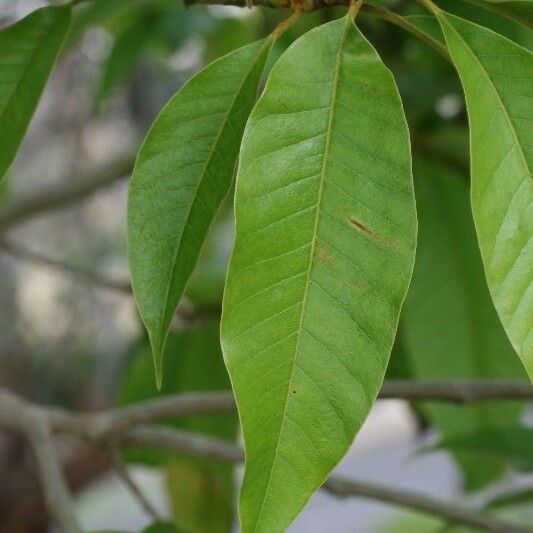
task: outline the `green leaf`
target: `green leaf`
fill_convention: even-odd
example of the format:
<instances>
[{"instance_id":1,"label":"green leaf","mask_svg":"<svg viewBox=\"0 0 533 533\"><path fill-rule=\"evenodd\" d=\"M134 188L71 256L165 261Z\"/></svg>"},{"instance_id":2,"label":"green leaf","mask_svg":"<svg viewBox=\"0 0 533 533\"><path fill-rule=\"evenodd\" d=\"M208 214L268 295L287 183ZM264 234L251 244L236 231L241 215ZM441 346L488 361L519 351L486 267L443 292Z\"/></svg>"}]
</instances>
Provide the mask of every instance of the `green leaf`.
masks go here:
<instances>
[{"instance_id":1,"label":"green leaf","mask_svg":"<svg viewBox=\"0 0 533 533\"><path fill-rule=\"evenodd\" d=\"M525 504L533 504L533 488L526 488L520 489L516 489L512 492L501 494L491 498L485 506L486 509L491 509L491 510L524 505Z\"/></svg>"},{"instance_id":2,"label":"green leaf","mask_svg":"<svg viewBox=\"0 0 533 533\"><path fill-rule=\"evenodd\" d=\"M438 10L438 16L453 60L461 78L466 96L471 132L472 185L471 192L473 212L488 284L497 311L514 348L520 357L531 379L533 379L533 241L533 181L531 173L533 162L533 128L530 114L533 102L532 86L533 56L530 52L492 31Z\"/></svg>"},{"instance_id":3,"label":"green leaf","mask_svg":"<svg viewBox=\"0 0 533 533\"><path fill-rule=\"evenodd\" d=\"M415 181L419 222L419 237L414 275L402 317L402 345L407 355L413 376L420 379L489 379L522 377L524 373L499 322L484 281L482 263L476 243L475 231L469 204L467 180L432 160L418 160L415 169ZM472 432L517 424L522 406L516 403L499 401L482 403L472 406L454 406L439 404L423 404L423 411L445 438L463 432ZM502 473L502 464L459 453L456 458L464 470L468 489L479 488Z\"/></svg>"},{"instance_id":4,"label":"green leaf","mask_svg":"<svg viewBox=\"0 0 533 533\"><path fill-rule=\"evenodd\" d=\"M96 95L96 101L97 107L111 93L115 86L121 83L134 68L138 62L144 51L145 46L151 35L153 28L153 21L154 15L153 10L146 6L141 6L132 13L129 21L125 16L126 22L114 38L113 46L103 66L100 83Z\"/></svg>"},{"instance_id":5,"label":"green leaf","mask_svg":"<svg viewBox=\"0 0 533 533\"><path fill-rule=\"evenodd\" d=\"M223 463L195 460L191 458L180 457L174 460L167 470L167 481L172 513L177 524L189 533L227 533L231 532L234 517L233 506L233 500L234 488L232 466Z\"/></svg>"},{"instance_id":6,"label":"green leaf","mask_svg":"<svg viewBox=\"0 0 533 533\"><path fill-rule=\"evenodd\" d=\"M481 3L479 0L473 3L475 3L487 9L491 9L496 12L508 17L521 23L530 28L533 28L533 0L485 0Z\"/></svg>"},{"instance_id":7,"label":"green leaf","mask_svg":"<svg viewBox=\"0 0 533 533\"><path fill-rule=\"evenodd\" d=\"M243 138L236 190L236 242L230 264L223 304L222 337L223 350L238 403L246 449L246 465L240 505L242 531L268 532L284 530L347 451L374 401L383 378L396 331L398 316L411 276L416 238L416 219L411 172L409 135L395 81L372 47L348 18L337 20L311 30L292 45L275 64L263 94L250 117Z\"/></svg>"},{"instance_id":8,"label":"green leaf","mask_svg":"<svg viewBox=\"0 0 533 533\"><path fill-rule=\"evenodd\" d=\"M194 268L210 225L230 187L234 166L246 120L255 101L259 82L272 41L268 39L244 47L214 62L194 77L170 100L154 123L139 153L129 191L128 223L129 257L133 288L140 313L149 335L154 355L157 383L159 388L162 378L162 357L170 323L186 284Z\"/></svg>"},{"instance_id":9,"label":"green leaf","mask_svg":"<svg viewBox=\"0 0 533 533\"><path fill-rule=\"evenodd\" d=\"M520 427L506 427L494 429L486 429L471 433L465 433L463 429L461 434L445 437L430 449L450 449L462 452L466 451L480 457L486 456L507 462L519 471L533 471L533 430Z\"/></svg>"},{"instance_id":10,"label":"green leaf","mask_svg":"<svg viewBox=\"0 0 533 533\"><path fill-rule=\"evenodd\" d=\"M438 43L444 44L444 38L438 22L433 16L423 15L411 15L403 17L404 20L421 31L426 34Z\"/></svg>"},{"instance_id":11,"label":"green leaf","mask_svg":"<svg viewBox=\"0 0 533 533\"><path fill-rule=\"evenodd\" d=\"M142 530L142 533L181 533L180 530L175 527L172 523L166 522L155 522Z\"/></svg>"},{"instance_id":12,"label":"green leaf","mask_svg":"<svg viewBox=\"0 0 533 533\"><path fill-rule=\"evenodd\" d=\"M67 6L55 7L50 6L35 11L17 23L0 32L0 181L4 176L12 162L29 124L54 64L69 26L71 13Z\"/></svg>"}]
</instances>

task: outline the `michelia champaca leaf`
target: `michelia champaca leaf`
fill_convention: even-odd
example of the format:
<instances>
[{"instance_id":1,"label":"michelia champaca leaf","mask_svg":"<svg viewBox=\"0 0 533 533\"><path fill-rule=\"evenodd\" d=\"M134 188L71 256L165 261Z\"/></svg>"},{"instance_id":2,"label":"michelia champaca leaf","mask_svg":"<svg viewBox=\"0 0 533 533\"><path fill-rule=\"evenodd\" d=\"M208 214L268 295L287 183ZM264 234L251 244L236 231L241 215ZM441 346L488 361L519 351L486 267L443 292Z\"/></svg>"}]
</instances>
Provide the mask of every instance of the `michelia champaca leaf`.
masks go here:
<instances>
[{"instance_id":1,"label":"michelia champaca leaf","mask_svg":"<svg viewBox=\"0 0 533 533\"><path fill-rule=\"evenodd\" d=\"M166 105L150 130L139 153L129 191L128 221L129 261L134 293L142 319L148 331L154 355L157 382L160 387L162 376L161 368L163 351L171 320L186 284L195 266L207 232L218 209L229 189L245 123L256 99L259 81L273 40L268 39L245 46L214 62L191 79Z\"/></svg>"},{"instance_id":2,"label":"michelia champaca leaf","mask_svg":"<svg viewBox=\"0 0 533 533\"><path fill-rule=\"evenodd\" d=\"M416 218L411 169L409 135L394 78L348 16L313 29L291 45L274 66L264 92L251 115L243 137L236 190L236 241L229 269L223 305L222 346L236 396L244 434L246 462L240 505L241 524L243 532L283 532L347 451L371 407L380 388L395 335L399 312L411 277L416 239Z\"/></svg>"},{"instance_id":3,"label":"michelia champaca leaf","mask_svg":"<svg viewBox=\"0 0 533 533\"><path fill-rule=\"evenodd\" d=\"M487 29L441 11L437 11L452 59L460 75L465 92L470 122L472 180L471 191L472 207L488 285L496 308L511 342L521 359L531 379L533 379L533 238L533 124L531 117L533 102L533 54L509 40Z\"/></svg>"},{"instance_id":4,"label":"michelia champaca leaf","mask_svg":"<svg viewBox=\"0 0 533 533\"><path fill-rule=\"evenodd\" d=\"M57 57L70 24L70 8L65 6L49 6L35 11L20 21L0 32L0 116L0 180L4 177L14 158L28 126Z\"/></svg>"}]
</instances>

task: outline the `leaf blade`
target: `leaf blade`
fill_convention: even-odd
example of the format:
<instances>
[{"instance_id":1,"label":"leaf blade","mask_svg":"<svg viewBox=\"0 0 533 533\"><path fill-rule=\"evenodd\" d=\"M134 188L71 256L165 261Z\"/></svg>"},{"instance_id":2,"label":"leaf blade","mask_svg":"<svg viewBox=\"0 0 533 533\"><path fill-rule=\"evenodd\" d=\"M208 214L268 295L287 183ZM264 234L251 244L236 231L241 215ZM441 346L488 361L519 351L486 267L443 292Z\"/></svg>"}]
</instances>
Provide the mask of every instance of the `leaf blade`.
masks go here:
<instances>
[{"instance_id":1,"label":"leaf blade","mask_svg":"<svg viewBox=\"0 0 533 533\"><path fill-rule=\"evenodd\" d=\"M523 76L533 69L533 55L525 49L489 30L438 10L438 16L453 60L461 78L465 92L470 121L472 182L471 191L472 208L489 288L497 311L514 348L520 357L531 379L533 375L533 245L531 238L533 231L533 181L531 171L533 164L533 130L527 117L533 99L528 92L531 83Z\"/></svg>"},{"instance_id":2,"label":"leaf blade","mask_svg":"<svg viewBox=\"0 0 533 533\"><path fill-rule=\"evenodd\" d=\"M239 407L246 449L246 464L240 507L242 531L283 531L347 450L380 388L396 329L398 313L410 280L416 236L416 218L411 180L409 135L394 79L375 52L349 19L338 20L310 31L293 44L273 68L265 90L248 121L241 150L236 193L236 241L229 269L223 305L222 347ZM386 288L374 285L367 272L353 275L353 270L361 267L351 253L352 246L366 257L364 268L376 267ZM384 204L367 209L353 198L369 201L379 190ZM350 116L361 116L365 132L355 129ZM366 296L367 312L355 303L352 296ZM330 330L323 328L326 315L333 321ZM377 164L380 183L367 159ZM353 359L354 346L358 347L359 365ZM345 337L332 335L331 329L340 329ZM327 365L335 369L329 375L322 372ZM375 144L367 140L373 132ZM364 83L370 77L371 87Z\"/></svg>"},{"instance_id":3,"label":"leaf blade","mask_svg":"<svg viewBox=\"0 0 533 533\"><path fill-rule=\"evenodd\" d=\"M188 280L194 268L210 225L229 189L240 140L247 116L254 103L259 82L271 44L271 39L253 43L217 60L194 77L172 98L156 120L140 150L129 190L128 221L129 258L133 289L142 319L148 331L154 355L157 383L160 388L162 376L162 357L171 319Z\"/></svg>"},{"instance_id":4,"label":"leaf blade","mask_svg":"<svg viewBox=\"0 0 533 533\"><path fill-rule=\"evenodd\" d=\"M0 32L0 80L0 140L0 181L4 177L14 158L26 131L60 50L70 24L71 10L65 6L49 6L37 10L18 22Z\"/></svg>"}]
</instances>

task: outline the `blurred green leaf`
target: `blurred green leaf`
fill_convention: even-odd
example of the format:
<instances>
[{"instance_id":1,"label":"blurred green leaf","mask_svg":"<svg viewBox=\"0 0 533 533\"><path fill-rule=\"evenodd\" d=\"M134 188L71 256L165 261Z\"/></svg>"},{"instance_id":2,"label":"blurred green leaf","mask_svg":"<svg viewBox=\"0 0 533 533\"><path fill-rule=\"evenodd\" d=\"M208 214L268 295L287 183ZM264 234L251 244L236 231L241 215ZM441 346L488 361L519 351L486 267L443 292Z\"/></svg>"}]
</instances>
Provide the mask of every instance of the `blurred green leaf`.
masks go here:
<instances>
[{"instance_id":1,"label":"blurred green leaf","mask_svg":"<svg viewBox=\"0 0 533 533\"><path fill-rule=\"evenodd\" d=\"M142 530L142 533L183 533L181 529L176 528L176 526L171 523L167 522L156 522Z\"/></svg>"},{"instance_id":2,"label":"blurred green leaf","mask_svg":"<svg viewBox=\"0 0 533 533\"><path fill-rule=\"evenodd\" d=\"M157 383L161 384L163 353L170 322L188 280L193 271L209 228L230 187L241 138L248 115L255 102L259 83L272 42L270 38L239 49L211 64L193 78L170 100L154 123L141 148L130 184L128 214L129 261L133 287L140 313L149 335L153 349Z\"/></svg>"},{"instance_id":3,"label":"blurred green leaf","mask_svg":"<svg viewBox=\"0 0 533 533\"><path fill-rule=\"evenodd\" d=\"M499 509L511 506L533 505L533 488L525 488L523 489L516 489L515 491L501 494L490 499L485 506L486 509Z\"/></svg>"},{"instance_id":4,"label":"blurred green leaf","mask_svg":"<svg viewBox=\"0 0 533 533\"><path fill-rule=\"evenodd\" d=\"M94 0L80 5L75 11L72 17L72 23L65 42L64 51L68 51L72 48L77 45L87 29L93 26L105 24L111 17L123 14L123 10L134 8L138 5L140 0Z\"/></svg>"},{"instance_id":5,"label":"blurred green leaf","mask_svg":"<svg viewBox=\"0 0 533 533\"><path fill-rule=\"evenodd\" d=\"M230 390L230 383L223 361L219 339L218 321L211 320L198 327L182 333L170 333L166 350L166 357L164 361L165 379L159 395L153 384L153 370L148 341L143 342L134 352L125 374L117 401L118 405L126 405L160 396L196 391ZM215 414L184 418L167 423L178 428L186 429L233 441L236 437L237 425L237 415L231 414ZM168 461L173 455L143 448L129 448L125 455L128 461L149 464L157 464Z\"/></svg>"},{"instance_id":6,"label":"blurred green leaf","mask_svg":"<svg viewBox=\"0 0 533 533\"><path fill-rule=\"evenodd\" d=\"M227 533L231 531L234 515L233 501L234 489L233 474L231 466L223 463L197 460L190 458L176 458L167 469L167 481L172 512L176 523L185 531L189 533Z\"/></svg>"},{"instance_id":7,"label":"blurred green leaf","mask_svg":"<svg viewBox=\"0 0 533 533\"><path fill-rule=\"evenodd\" d=\"M533 28L533 0L484 0L481 2L474 2L482 7L486 7L486 3L493 4L492 8L497 12L519 22L521 22L529 28Z\"/></svg>"},{"instance_id":8,"label":"blurred green leaf","mask_svg":"<svg viewBox=\"0 0 533 533\"><path fill-rule=\"evenodd\" d=\"M520 357L528 373L533 381L533 293L532 289L533 271L533 241L531 237L533 230L533 176L533 123L528 115L532 107L531 78L526 74L533 71L533 54L523 48L487 29L441 11L437 11L449 49L462 81L466 96L471 133L472 181L472 208L489 288L498 313L513 346Z\"/></svg>"},{"instance_id":9,"label":"blurred green leaf","mask_svg":"<svg viewBox=\"0 0 533 533\"><path fill-rule=\"evenodd\" d=\"M115 86L125 79L128 73L132 71L144 51L145 47L151 36L151 32L153 28L154 10L148 7L136 9L134 16L129 17L128 21L114 37L114 42L110 52L102 68L101 78L96 97L96 105L98 106L108 95Z\"/></svg>"},{"instance_id":10,"label":"blurred green leaf","mask_svg":"<svg viewBox=\"0 0 533 533\"><path fill-rule=\"evenodd\" d=\"M484 279L468 198L468 183L463 177L432 160L418 159L415 168L415 184L419 222L419 238L413 279L404 308L401 329L403 346L407 352L413 374L419 379L518 378L524 375L494 311ZM472 432L490 428L507 427L517 423L522 408L520 404L503 402L488 402L474 406L424 405L423 410L445 438L464 432ZM471 454L457 454L457 458L464 471L468 489L478 489L502 473L503 467L500 461L488 461Z\"/></svg>"},{"instance_id":11,"label":"blurred green leaf","mask_svg":"<svg viewBox=\"0 0 533 533\"><path fill-rule=\"evenodd\" d=\"M228 531L233 519L232 495L234 490L232 465L215 461L203 460L144 448L128 447L125 451L125 458L130 462L157 465L163 465L167 468L169 495L176 524L185 531L194 533ZM230 390L229 379L224 365L220 347L218 321L210 321L195 329L178 334L171 333L168 340L164 362L165 380L161 391L162 395L190 392ZM154 398L157 394L153 385L151 351L148 342L144 342L135 352L125 376L118 400L119 406ZM172 426L232 441L236 440L238 423L236 414L229 413L189 417L167 422ZM206 528L210 524L214 529Z\"/></svg>"},{"instance_id":12,"label":"blurred green leaf","mask_svg":"<svg viewBox=\"0 0 533 533\"><path fill-rule=\"evenodd\" d=\"M218 21L209 32L206 33L205 40L205 51L204 55L206 62L211 62L219 57L227 54L236 49L256 40L260 37L260 27L261 15L256 11L244 18L226 18Z\"/></svg>"},{"instance_id":13,"label":"blurred green leaf","mask_svg":"<svg viewBox=\"0 0 533 533\"><path fill-rule=\"evenodd\" d=\"M474 454L478 457L486 457L501 460L519 470L524 471L533 471L533 430L516 427L509 427L484 429L470 433L465 433L463 429L460 434L447 436L429 449L448 449L459 452L466 452Z\"/></svg>"},{"instance_id":14,"label":"blurred green leaf","mask_svg":"<svg viewBox=\"0 0 533 533\"><path fill-rule=\"evenodd\" d=\"M48 6L35 11L20 21L0 32L0 102L0 181L4 177L18 150L55 62L69 26L71 13L70 8L65 6Z\"/></svg>"}]
</instances>

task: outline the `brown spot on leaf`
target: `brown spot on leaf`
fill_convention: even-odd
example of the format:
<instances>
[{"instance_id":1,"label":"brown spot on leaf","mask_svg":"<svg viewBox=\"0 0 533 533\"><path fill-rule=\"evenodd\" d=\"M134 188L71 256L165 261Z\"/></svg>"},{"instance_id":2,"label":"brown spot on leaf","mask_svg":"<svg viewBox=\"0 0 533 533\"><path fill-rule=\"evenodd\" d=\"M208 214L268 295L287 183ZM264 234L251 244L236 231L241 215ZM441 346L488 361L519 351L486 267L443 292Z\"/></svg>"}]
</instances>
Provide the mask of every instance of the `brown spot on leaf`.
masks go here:
<instances>
[{"instance_id":1,"label":"brown spot on leaf","mask_svg":"<svg viewBox=\"0 0 533 533\"><path fill-rule=\"evenodd\" d=\"M364 234L365 234L377 242L385 246L401 251L403 247L397 243L388 238L377 233L371 229L366 225L351 216L348 216L347 219L349 223L359 231Z\"/></svg>"},{"instance_id":2,"label":"brown spot on leaf","mask_svg":"<svg viewBox=\"0 0 533 533\"><path fill-rule=\"evenodd\" d=\"M366 225L352 217L348 217L348 221L354 226L363 232L371 235L374 236L374 234Z\"/></svg>"}]
</instances>

